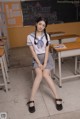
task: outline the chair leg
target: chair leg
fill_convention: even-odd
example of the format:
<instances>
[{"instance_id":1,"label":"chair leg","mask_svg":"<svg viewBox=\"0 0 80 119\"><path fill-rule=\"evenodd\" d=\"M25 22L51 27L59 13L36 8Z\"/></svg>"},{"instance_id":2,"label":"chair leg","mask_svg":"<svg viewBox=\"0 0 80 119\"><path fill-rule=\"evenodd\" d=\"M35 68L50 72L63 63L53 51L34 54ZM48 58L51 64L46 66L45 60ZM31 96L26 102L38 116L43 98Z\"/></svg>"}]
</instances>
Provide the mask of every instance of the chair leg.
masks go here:
<instances>
[{"instance_id":1,"label":"chair leg","mask_svg":"<svg viewBox=\"0 0 80 119\"><path fill-rule=\"evenodd\" d=\"M53 72L55 72L53 68L50 73L51 78L54 79L55 79L55 73Z\"/></svg>"},{"instance_id":2,"label":"chair leg","mask_svg":"<svg viewBox=\"0 0 80 119\"><path fill-rule=\"evenodd\" d=\"M6 45L4 45L5 55L8 66L9 66L9 62L8 55L8 50Z\"/></svg>"},{"instance_id":3,"label":"chair leg","mask_svg":"<svg viewBox=\"0 0 80 119\"><path fill-rule=\"evenodd\" d=\"M7 83L11 83L10 82L8 74L8 68L5 56L4 54L2 58L5 70L7 81Z\"/></svg>"},{"instance_id":4,"label":"chair leg","mask_svg":"<svg viewBox=\"0 0 80 119\"><path fill-rule=\"evenodd\" d=\"M4 84L6 91L7 92L8 92L7 81L7 80L5 72L4 65L1 57L0 61L1 59L1 67L3 76Z\"/></svg>"}]
</instances>

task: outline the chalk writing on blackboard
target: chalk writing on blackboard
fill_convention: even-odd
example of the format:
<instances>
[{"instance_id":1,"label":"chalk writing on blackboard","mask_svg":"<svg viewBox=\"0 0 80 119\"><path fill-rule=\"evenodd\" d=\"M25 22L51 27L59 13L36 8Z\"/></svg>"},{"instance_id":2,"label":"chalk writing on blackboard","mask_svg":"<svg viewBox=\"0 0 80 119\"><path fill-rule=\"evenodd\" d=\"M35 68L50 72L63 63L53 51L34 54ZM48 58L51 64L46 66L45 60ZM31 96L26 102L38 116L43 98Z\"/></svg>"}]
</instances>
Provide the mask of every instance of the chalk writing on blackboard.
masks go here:
<instances>
[{"instance_id":1,"label":"chalk writing on blackboard","mask_svg":"<svg viewBox=\"0 0 80 119\"><path fill-rule=\"evenodd\" d=\"M23 24L24 26L29 25L33 25L35 22L36 17L41 16L46 17L48 19L48 23L51 24L59 23L70 22L80 21L80 9L77 3L75 4L74 5L71 1L69 4L66 4L66 2L65 4L66 0L53 0L55 1L51 0L46 0L46 3L45 0L30 0L28 1L21 1L21 5L23 16ZM64 2L65 3L64 4L63 5L62 1ZM61 2L62 4L58 3ZM67 0L68 3L69 1Z\"/></svg>"}]
</instances>

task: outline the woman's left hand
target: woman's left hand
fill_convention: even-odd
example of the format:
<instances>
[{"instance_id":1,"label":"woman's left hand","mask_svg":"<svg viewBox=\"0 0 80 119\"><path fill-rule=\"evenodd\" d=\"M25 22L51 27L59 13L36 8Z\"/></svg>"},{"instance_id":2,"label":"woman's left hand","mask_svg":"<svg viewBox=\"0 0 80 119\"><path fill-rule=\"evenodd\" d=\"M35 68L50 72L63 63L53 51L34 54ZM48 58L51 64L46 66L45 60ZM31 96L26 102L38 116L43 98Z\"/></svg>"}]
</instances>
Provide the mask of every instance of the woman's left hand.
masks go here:
<instances>
[{"instance_id":1,"label":"woman's left hand","mask_svg":"<svg viewBox=\"0 0 80 119\"><path fill-rule=\"evenodd\" d=\"M43 67L43 71L45 69L46 65L44 62Z\"/></svg>"}]
</instances>

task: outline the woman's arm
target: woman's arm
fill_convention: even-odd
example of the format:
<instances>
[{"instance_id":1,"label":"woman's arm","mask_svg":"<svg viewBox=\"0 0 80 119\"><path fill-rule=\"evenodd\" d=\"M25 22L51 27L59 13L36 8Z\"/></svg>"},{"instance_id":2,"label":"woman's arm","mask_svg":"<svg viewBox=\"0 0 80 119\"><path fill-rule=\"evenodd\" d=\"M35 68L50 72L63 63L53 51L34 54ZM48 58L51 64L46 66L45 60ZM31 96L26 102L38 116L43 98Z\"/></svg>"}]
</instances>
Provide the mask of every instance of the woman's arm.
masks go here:
<instances>
[{"instance_id":1,"label":"woman's arm","mask_svg":"<svg viewBox=\"0 0 80 119\"><path fill-rule=\"evenodd\" d=\"M27 44L29 47L32 55L35 60L36 60L37 64L40 64L40 62L34 50L31 39L30 40L30 35L28 35L27 38Z\"/></svg>"},{"instance_id":2,"label":"woman's arm","mask_svg":"<svg viewBox=\"0 0 80 119\"><path fill-rule=\"evenodd\" d=\"M45 52L45 56L43 68L45 68L47 64L49 52L49 47L50 41L50 37L47 33L48 42L48 46L46 46Z\"/></svg>"},{"instance_id":3,"label":"woman's arm","mask_svg":"<svg viewBox=\"0 0 80 119\"><path fill-rule=\"evenodd\" d=\"M42 69L42 65L39 60L34 50L33 46L29 46L31 53L33 57L36 61L39 67Z\"/></svg>"},{"instance_id":4,"label":"woman's arm","mask_svg":"<svg viewBox=\"0 0 80 119\"><path fill-rule=\"evenodd\" d=\"M46 46L45 54L44 65L44 69L46 67L48 59L49 51L49 46L50 45Z\"/></svg>"}]
</instances>

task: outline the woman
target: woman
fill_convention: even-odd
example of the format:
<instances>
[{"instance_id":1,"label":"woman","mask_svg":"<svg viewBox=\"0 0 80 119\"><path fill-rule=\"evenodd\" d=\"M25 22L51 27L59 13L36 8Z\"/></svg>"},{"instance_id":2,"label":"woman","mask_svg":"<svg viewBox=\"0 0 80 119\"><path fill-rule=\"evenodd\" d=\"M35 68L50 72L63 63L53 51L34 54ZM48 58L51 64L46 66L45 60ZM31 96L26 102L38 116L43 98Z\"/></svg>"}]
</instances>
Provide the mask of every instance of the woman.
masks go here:
<instances>
[{"instance_id":1,"label":"woman","mask_svg":"<svg viewBox=\"0 0 80 119\"><path fill-rule=\"evenodd\" d=\"M63 106L62 105L62 99L60 99L56 91L54 83L50 76L50 72L54 67L54 65L52 57L50 53L49 54L49 49L50 39L49 35L46 33L47 21L45 18L39 17L36 21L35 30L36 31L32 33L27 36L27 44L29 47L33 57L33 66L35 70L36 74L36 75L33 85L30 98L30 101L27 103L28 105L29 112L33 113L34 111L35 113L35 109L34 98L36 93L39 87L40 83L42 79L42 77L45 79L53 93L54 97L55 95L55 99L56 109L58 110L62 110Z\"/></svg>"}]
</instances>

